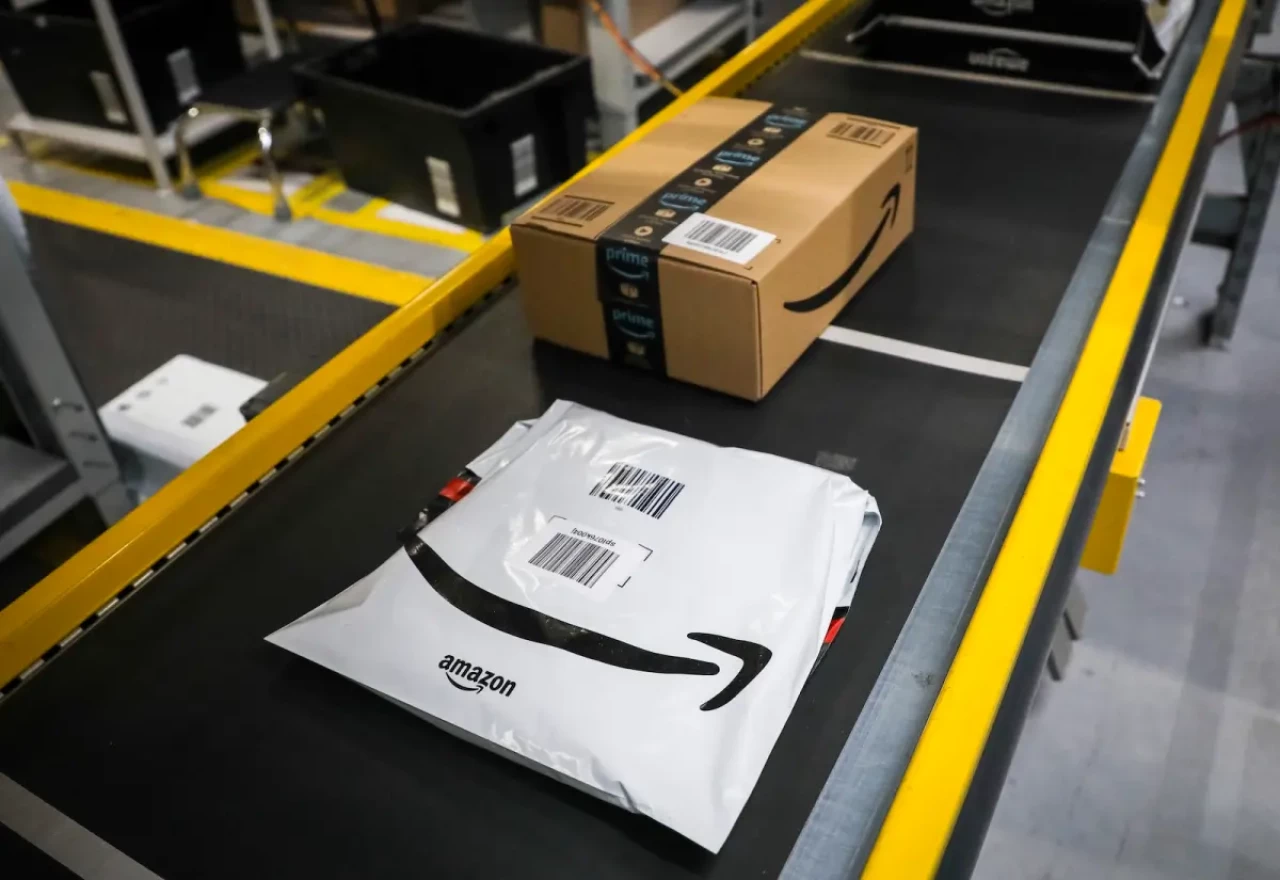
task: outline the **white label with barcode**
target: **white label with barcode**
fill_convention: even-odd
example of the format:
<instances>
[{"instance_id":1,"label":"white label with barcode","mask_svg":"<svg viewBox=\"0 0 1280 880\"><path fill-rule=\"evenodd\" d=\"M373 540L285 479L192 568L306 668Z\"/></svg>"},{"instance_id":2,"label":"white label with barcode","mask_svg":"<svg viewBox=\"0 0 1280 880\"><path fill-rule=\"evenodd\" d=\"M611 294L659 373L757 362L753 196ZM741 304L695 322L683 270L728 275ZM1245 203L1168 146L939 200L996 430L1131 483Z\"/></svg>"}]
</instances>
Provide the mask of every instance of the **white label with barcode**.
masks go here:
<instances>
[{"instance_id":1,"label":"white label with barcode","mask_svg":"<svg viewBox=\"0 0 1280 880\"><path fill-rule=\"evenodd\" d=\"M594 527L557 517L551 520L525 545L516 550L511 561L539 575L549 574L597 598L603 598L616 589L625 589L635 569L649 557L650 551L640 545Z\"/></svg>"},{"instance_id":2,"label":"white label with barcode","mask_svg":"<svg viewBox=\"0 0 1280 880\"><path fill-rule=\"evenodd\" d=\"M442 214L453 217L460 217L460 210L450 162L436 157L428 156L426 160L435 202L436 209Z\"/></svg>"},{"instance_id":3,"label":"white label with barcode","mask_svg":"<svg viewBox=\"0 0 1280 880\"><path fill-rule=\"evenodd\" d=\"M740 224L699 213L693 213L663 238L663 242L719 257L744 266L776 239L773 234Z\"/></svg>"},{"instance_id":4,"label":"white label with barcode","mask_svg":"<svg viewBox=\"0 0 1280 880\"><path fill-rule=\"evenodd\" d=\"M533 134L528 134L511 142L510 147L512 159L514 190L514 196L520 197L533 192L537 189L538 183L535 146L535 139Z\"/></svg>"}]
</instances>

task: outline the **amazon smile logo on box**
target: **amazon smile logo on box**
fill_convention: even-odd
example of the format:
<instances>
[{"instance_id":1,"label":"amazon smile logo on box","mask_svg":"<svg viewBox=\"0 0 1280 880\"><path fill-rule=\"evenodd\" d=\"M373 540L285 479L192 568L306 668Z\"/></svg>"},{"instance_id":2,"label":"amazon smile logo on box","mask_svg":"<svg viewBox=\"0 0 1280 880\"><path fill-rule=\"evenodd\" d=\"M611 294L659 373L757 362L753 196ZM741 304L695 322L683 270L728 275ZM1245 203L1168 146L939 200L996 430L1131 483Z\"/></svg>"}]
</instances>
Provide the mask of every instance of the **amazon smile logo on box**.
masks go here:
<instances>
[{"instance_id":1,"label":"amazon smile logo on box","mask_svg":"<svg viewBox=\"0 0 1280 880\"><path fill-rule=\"evenodd\" d=\"M641 339L651 339L656 337L656 322L653 317L636 313L624 308L613 308L612 313L613 321L620 330L630 336Z\"/></svg>"}]
</instances>

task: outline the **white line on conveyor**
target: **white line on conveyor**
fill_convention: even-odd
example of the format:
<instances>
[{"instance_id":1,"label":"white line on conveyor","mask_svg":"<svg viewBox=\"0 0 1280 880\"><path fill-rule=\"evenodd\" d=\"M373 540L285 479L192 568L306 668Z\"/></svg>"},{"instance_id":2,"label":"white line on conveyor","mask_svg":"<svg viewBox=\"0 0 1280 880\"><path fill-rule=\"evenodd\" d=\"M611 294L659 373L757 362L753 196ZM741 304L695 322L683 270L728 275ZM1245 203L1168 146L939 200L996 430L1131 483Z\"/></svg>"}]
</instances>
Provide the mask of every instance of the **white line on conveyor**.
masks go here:
<instances>
[{"instance_id":1,"label":"white line on conveyor","mask_svg":"<svg viewBox=\"0 0 1280 880\"><path fill-rule=\"evenodd\" d=\"M85 880L161 880L158 876L128 856L31 793L4 774L0 774L0 823Z\"/></svg>"},{"instance_id":2,"label":"white line on conveyor","mask_svg":"<svg viewBox=\"0 0 1280 880\"><path fill-rule=\"evenodd\" d=\"M1027 375L1028 368L999 361L991 360L898 340L837 326L830 326L819 337L825 341L955 370L1021 383Z\"/></svg>"}]
</instances>

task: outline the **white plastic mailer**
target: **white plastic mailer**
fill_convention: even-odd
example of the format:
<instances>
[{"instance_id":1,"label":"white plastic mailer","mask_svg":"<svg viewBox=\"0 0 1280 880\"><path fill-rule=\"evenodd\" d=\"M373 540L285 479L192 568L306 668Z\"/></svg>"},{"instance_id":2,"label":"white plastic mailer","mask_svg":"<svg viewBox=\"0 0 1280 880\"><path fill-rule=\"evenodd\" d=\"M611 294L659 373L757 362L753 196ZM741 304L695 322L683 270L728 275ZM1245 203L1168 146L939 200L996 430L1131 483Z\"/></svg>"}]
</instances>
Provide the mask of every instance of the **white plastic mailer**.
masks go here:
<instances>
[{"instance_id":1,"label":"white plastic mailer","mask_svg":"<svg viewBox=\"0 0 1280 880\"><path fill-rule=\"evenodd\" d=\"M766 454L720 447L559 401L535 422L516 425L469 467L477 488L423 528L404 535L404 546L376 571L267 639L382 694L450 731L652 819L717 852L733 827L840 611L848 606L881 522L876 501L846 477Z\"/></svg>"}]
</instances>

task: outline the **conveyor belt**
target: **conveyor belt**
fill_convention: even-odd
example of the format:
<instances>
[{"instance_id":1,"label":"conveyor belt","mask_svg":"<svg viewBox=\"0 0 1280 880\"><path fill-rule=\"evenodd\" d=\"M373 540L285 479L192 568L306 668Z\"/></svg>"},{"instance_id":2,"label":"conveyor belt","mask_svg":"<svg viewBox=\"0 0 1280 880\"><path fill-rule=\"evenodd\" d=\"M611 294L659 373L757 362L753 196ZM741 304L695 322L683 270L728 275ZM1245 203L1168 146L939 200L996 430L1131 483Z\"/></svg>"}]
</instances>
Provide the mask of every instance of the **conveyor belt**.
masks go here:
<instances>
[{"instance_id":1,"label":"conveyor belt","mask_svg":"<svg viewBox=\"0 0 1280 880\"><path fill-rule=\"evenodd\" d=\"M771 877L781 870L1000 431L1019 384L824 341L816 344L761 404L750 404L530 341L514 291L506 292L190 549L0 706L0 772L163 877L287 876L592 877ZM558 396L699 438L846 468L879 498L886 520L843 632L805 690L723 852L714 858L673 834L449 736L345 681L264 643L262 637L347 586L394 551L396 530L468 459L516 419L534 416ZM918 231L835 323L840 326L1025 367L1030 363L1151 109L1142 103L1024 91L793 58L750 89L751 96L894 118L921 127Z\"/></svg>"},{"instance_id":2,"label":"conveyor belt","mask_svg":"<svg viewBox=\"0 0 1280 880\"><path fill-rule=\"evenodd\" d=\"M322 364L393 310L388 305L28 214L26 221L43 298L91 400L100 406L180 352L267 379L285 371L302 376Z\"/></svg>"}]
</instances>

